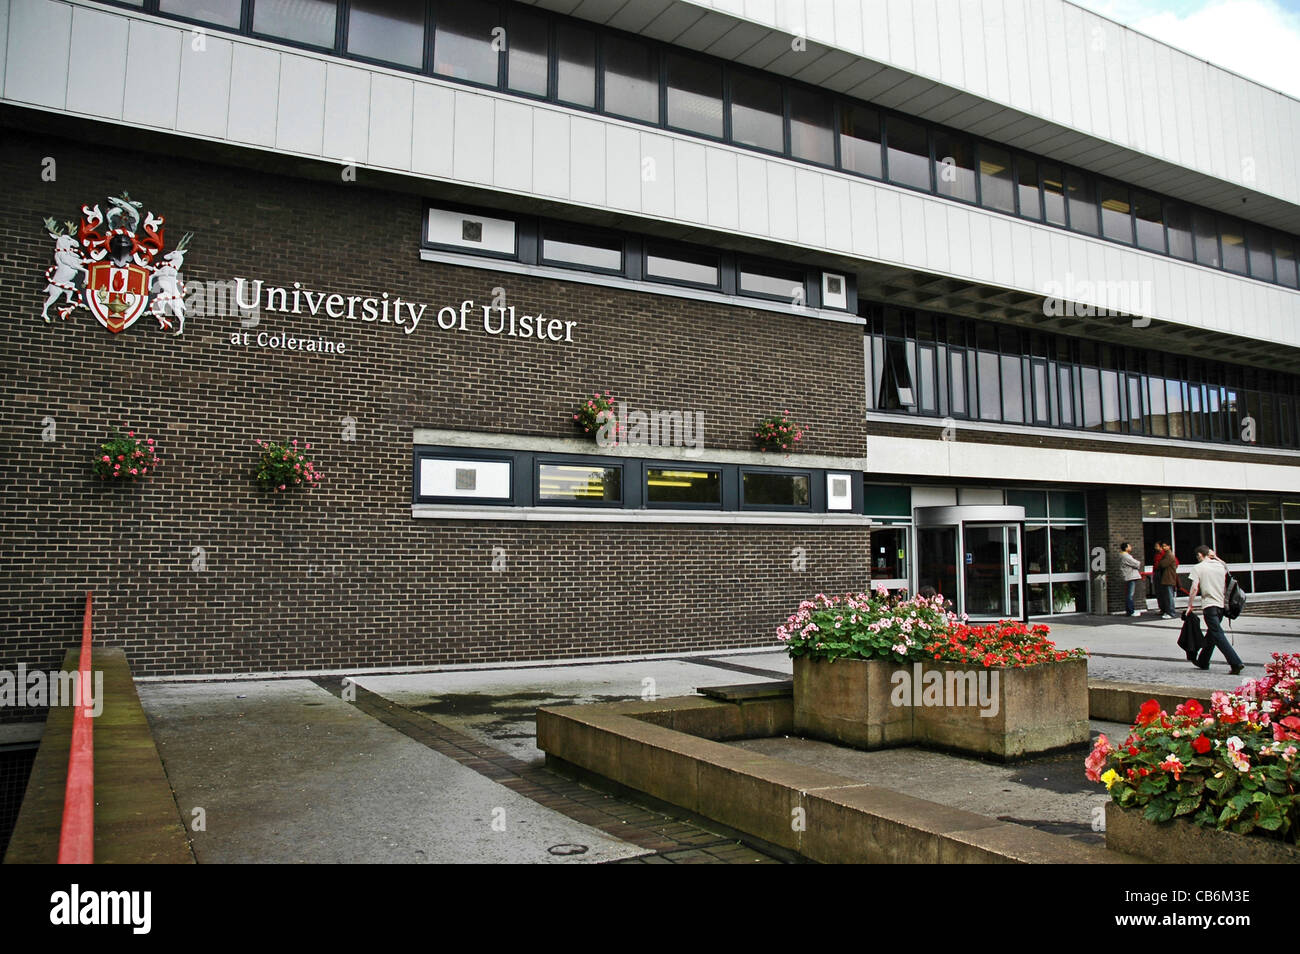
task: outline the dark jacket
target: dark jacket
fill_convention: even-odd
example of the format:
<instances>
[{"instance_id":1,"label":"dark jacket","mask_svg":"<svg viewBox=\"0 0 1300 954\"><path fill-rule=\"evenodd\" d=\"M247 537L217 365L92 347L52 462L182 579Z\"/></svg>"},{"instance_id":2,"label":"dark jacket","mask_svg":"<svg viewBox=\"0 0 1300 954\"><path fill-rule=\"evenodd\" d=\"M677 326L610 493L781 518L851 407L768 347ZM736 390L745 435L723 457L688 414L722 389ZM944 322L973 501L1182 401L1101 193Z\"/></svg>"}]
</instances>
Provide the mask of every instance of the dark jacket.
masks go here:
<instances>
[{"instance_id":1,"label":"dark jacket","mask_svg":"<svg viewBox=\"0 0 1300 954\"><path fill-rule=\"evenodd\" d=\"M1160 585L1177 585L1177 561L1171 550L1165 552L1160 561L1154 569L1154 573Z\"/></svg>"}]
</instances>

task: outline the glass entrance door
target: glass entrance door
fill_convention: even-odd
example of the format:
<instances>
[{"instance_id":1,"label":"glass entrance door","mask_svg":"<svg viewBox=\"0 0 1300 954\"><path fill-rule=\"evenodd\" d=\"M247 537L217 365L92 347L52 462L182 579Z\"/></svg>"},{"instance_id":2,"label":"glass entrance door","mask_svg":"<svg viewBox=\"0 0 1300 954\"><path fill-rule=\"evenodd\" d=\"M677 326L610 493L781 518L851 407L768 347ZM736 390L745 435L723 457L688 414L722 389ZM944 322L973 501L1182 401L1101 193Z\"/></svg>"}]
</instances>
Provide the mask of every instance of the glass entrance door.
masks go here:
<instances>
[{"instance_id":1,"label":"glass entrance door","mask_svg":"<svg viewBox=\"0 0 1300 954\"><path fill-rule=\"evenodd\" d=\"M978 524L964 523L962 527L963 551L963 611L974 619L1022 619L1021 566L1021 526L1017 524Z\"/></svg>"}]
</instances>

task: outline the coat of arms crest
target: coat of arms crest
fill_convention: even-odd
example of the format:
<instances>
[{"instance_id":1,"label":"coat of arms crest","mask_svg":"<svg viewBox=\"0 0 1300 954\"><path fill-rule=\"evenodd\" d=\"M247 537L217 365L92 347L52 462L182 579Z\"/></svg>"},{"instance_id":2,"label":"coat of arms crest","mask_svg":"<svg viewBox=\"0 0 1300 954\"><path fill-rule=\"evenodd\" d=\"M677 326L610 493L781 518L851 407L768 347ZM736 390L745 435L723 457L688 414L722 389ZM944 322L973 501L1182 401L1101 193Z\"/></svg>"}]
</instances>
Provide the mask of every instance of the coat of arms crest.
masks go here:
<instances>
[{"instance_id":1,"label":"coat of arms crest","mask_svg":"<svg viewBox=\"0 0 1300 954\"><path fill-rule=\"evenodd\" d=\"M77 307L86 307L109 332L118 333L131 326L147 310L158 320L162 329L174 329L174 334L183 333L185 313L180 271L192 233L186 233L172 252L159 256L164 246L164 218L141 210L142 204L125 194L107 198L107 213L99 205L82 207L80 224L44 219L47 232L55 242L54 264L46 270L46 298L42 312L45 322L51 321L50 309L53 305L61 319L67 319Z\"/></svg>"}]
</instances>

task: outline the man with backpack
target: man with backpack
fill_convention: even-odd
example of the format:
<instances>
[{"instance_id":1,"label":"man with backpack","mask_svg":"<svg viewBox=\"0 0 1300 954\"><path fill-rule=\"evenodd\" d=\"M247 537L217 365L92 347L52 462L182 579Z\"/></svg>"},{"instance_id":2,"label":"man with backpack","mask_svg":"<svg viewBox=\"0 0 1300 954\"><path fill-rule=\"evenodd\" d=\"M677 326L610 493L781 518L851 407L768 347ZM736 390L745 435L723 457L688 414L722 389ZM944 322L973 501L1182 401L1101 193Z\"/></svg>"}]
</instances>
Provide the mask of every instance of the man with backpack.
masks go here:
<instances>
[{"instance_id":1,"label":"man with backpack","mask_svg":"<svg viewBox=\"0 0 1300 954\"><path fill-rule=\"evenodd\" d=\"M1243 670L1244 665L1223 632L1222 623L1227 603L1226 597L1228 572L1226 566L1207 545L1199 545L1195 551L1197 564L1188 571L1191 581L1188 599L1188 613L1194 613L1198 594L1204 598L1203 616L1205 621L1207 641L1194 663L1199 669L1208 670L1210 658L1216 646L1230 666L1231 675L1237 675Z\"/></svg>"}]
</instances>

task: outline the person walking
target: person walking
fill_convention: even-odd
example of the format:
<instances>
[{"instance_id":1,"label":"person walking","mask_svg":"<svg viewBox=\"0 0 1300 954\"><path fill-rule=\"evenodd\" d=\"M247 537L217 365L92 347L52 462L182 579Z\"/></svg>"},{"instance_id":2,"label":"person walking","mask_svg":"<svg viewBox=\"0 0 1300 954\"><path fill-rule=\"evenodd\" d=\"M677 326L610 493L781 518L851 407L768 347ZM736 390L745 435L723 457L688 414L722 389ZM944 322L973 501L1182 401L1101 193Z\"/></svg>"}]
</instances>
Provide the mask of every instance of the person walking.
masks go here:
<instances>
[{"instance_id":1,"label":"person walking","mask_svg":"<svg viewBox=\"0 0 1300 954\"><path fill-rule=\"evenodd\" d=\"M1188 613L1194 613L1198 595L1203 598L1203 613L1207 637L1206 644L1193 664L1203 670L1208 670L1210 658L1216 646L1229 663L1231 675L1238 675L1245 667L1221 628L1225 604L1227 567L1207 545L1201 545L1195 549L1197 564L1189 570L1191 582L1188 601Z\"/></svg>"},{"instance_id":2,"label":"person walking","mask_svg":"<svg viewBox=\"0 0 1300 954\"><path fill-rule=\"evenodd\" d=\"M1135 617L1140 615L1135 609L1134 600L1136 587L1141 577L1141 563L1131 552L1131 543L1123 542L1120 548L1120 557L1122 576L1126 586L1126 616Z\"/></svg>"},{"instance_id":3,"label":"person walking","mask_svg":"<svg viewBox=\"0 0 1300 954\"><path fill-rule=\"evenodd\" d=\"M1161 555L1153 571L1153 576L1157 580L1162 619L1175 619L1177 576L1178 562L1173 553L1170 544L1161 542L1158 546Z\"/></svg>"}]
</instances>

